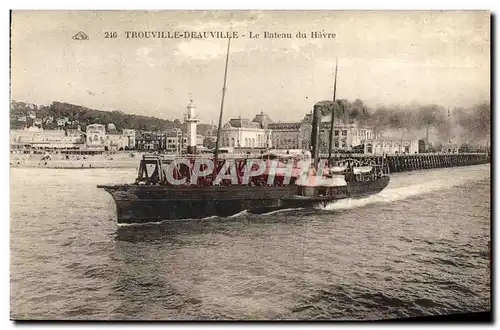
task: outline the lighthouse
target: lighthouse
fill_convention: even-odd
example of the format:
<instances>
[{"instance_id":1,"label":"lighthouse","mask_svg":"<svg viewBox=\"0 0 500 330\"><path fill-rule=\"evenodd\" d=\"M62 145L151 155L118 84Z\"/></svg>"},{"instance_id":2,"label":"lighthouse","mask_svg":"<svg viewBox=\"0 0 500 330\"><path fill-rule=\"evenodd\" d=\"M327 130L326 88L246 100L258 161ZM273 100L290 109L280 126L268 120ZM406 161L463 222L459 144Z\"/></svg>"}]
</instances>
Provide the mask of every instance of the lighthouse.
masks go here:
<instances>
[{"instance_id":1,"label":"lighthouse","mask_svg":"<svg viewBox=\"0 0 500 330\"><path fill-rule=\"evenodd\" d=\"M197 154L196 146L197 128L197 124L199 120L196 113L196 106L191 98L189 104L187 105L187 109L184 120L186 124L187 134L187 154Z\"/></svg>"}]
</instances>

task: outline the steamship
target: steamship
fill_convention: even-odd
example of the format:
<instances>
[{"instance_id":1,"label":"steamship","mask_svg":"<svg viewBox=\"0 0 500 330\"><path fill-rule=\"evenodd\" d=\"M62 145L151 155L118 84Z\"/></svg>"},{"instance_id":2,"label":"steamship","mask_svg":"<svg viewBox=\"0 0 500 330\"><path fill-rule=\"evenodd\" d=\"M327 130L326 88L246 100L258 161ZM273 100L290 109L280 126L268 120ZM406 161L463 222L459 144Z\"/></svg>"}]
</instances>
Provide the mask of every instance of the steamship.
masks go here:
<instances>
[{"instance_id":1,"label":"steamship","mask_svg":"<svg viewBox=\"0 0 500 330\"><path fill-rule=\"evenodd\" d=\"M244 212L259 214L293 208L309 208L323 205L346 198L361 198L380 192L389 184L390 178L387 172L387 166L361 162L355 159L346 159L341 162L321 162L319 158L319 137L322 114L319 104L314 106L311 139L312 150L296 154L269 152L258 157L232 157L228 154L220 155L219 146L231 38L229 38L227 52L216 146L214 154L210 160L213 165L213 170L201 178L196 174L207 169L200 160L203 156L196 152L196 128L197 120L194 106L189 106L185 119L187 123L188 145L187 155L183 156L182 162L165 158L160 155L143 157L140 161L137 180L132 184L118 185L97 185L112 195L116 205L118 224L142 223L191 219L200 219L215 216L225 217ZM261 174L243 180L244 173L256 158L267 165ZM217 175L226 168L227 162L234 162L233 170L234 179L217 180ZM273 171L272 166L284 167L289 166L292 170L289 174ZM333 114L332 112L330 139L333 134ZM305 169L300 165L305 163L313 165ZM335 96L337 70L335 71L334 100ZM330 140L330 154L332 144Z\"/></svg>"}]
</instances>

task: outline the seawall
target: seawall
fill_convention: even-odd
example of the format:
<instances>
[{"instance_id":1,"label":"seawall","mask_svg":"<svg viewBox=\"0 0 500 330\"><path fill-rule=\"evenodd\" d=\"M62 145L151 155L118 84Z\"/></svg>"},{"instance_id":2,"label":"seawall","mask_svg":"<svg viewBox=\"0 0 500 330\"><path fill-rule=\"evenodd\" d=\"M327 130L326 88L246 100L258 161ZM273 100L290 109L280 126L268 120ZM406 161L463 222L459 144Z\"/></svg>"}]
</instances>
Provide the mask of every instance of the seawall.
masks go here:
<instances>
[{"instance_id":1,"label":"seawall","mask_svg":"<svg viewBox=\"0 0 500 330\"><path fill-rule=\"evenodd\" d=\"M422 154L400 155L392 155L378 156L362 154L355 154L351 155L345 154L335 154L331 156L334 161L340 161L348 159L358 159L374 163L378 165L383 165L386 172L392 173L399 172L415 171L419 170L439 168L445 168L463 166L476 165L490 163L490 155L485 153L471 153L441 154Z\"/></svg>"}]
</instances>

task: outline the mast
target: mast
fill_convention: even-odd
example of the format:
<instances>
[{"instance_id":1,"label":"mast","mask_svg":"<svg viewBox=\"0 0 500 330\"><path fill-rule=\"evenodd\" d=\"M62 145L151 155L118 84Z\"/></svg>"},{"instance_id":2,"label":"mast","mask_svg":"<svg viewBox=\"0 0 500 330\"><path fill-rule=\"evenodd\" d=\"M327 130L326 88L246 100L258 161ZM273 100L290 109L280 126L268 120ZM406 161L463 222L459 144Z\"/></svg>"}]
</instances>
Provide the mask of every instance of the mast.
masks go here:
<instances>
[{"instance_id":1,"label":"mast","mask_svg":"<svg viewBox=\"0 0 500 330\"><path fill-rule=\"evenodd\" d=\"M384 150L382 153L381 164L381 173L384 174L384 156L385 158L384 154Z\"/></svg>"},{"instance_id":2,"label":"mast","mask_svg":"<svg viewBox=\"0 0 500 330\"><path fill-rule=\"evenodd\" d=\"M219 151L220 141L220 132L222 124L223 112L224 102L226 87L227 76L228 64L230 47L231 37L231 32L230 30L230 35L228 39L228 43L227 50L225 66L224 78L222 91L221 104L217 133L217 137L215 151L214 156L215 160L217 160Z\"/></svg>"},{"instance_id":3,"label":"mast","mask_svg":"<svg viewBox=\"0 0 500 330\"><path fill-rule=\"evenodd\" d=\"M328 163L330 166L331 162L331 157L333 146L333 142L334 122L334 112L335 108L334 108L336 100L336 93L337 79L338 61L338 57L336 57L336 61L335 74L334 80L333 99L333 104L331 118L329 140L329 144Z\"/></svg>"}]
</instances>

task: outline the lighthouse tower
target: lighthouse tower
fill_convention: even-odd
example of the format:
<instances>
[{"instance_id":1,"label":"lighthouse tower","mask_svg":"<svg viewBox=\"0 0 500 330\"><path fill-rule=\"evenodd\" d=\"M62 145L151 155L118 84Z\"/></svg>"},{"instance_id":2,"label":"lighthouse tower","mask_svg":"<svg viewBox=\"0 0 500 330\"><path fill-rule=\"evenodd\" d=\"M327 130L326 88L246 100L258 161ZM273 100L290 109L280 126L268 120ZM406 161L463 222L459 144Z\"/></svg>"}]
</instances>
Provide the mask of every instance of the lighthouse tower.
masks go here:
<instances>
[{"instance_id":1,"label":"lighthouse tower","mask_svg":"<svg viewBox=\"0 0 500 330\"><path fill-rule=\"evenodd\" d=\"M196 146L197 128L197 124L199 120L196 113L196 106L191 98L187 107L187 111L185 115L184 120L186 124L187 130L187 154L197 154Z\"/></svg>"}]
</instances>

